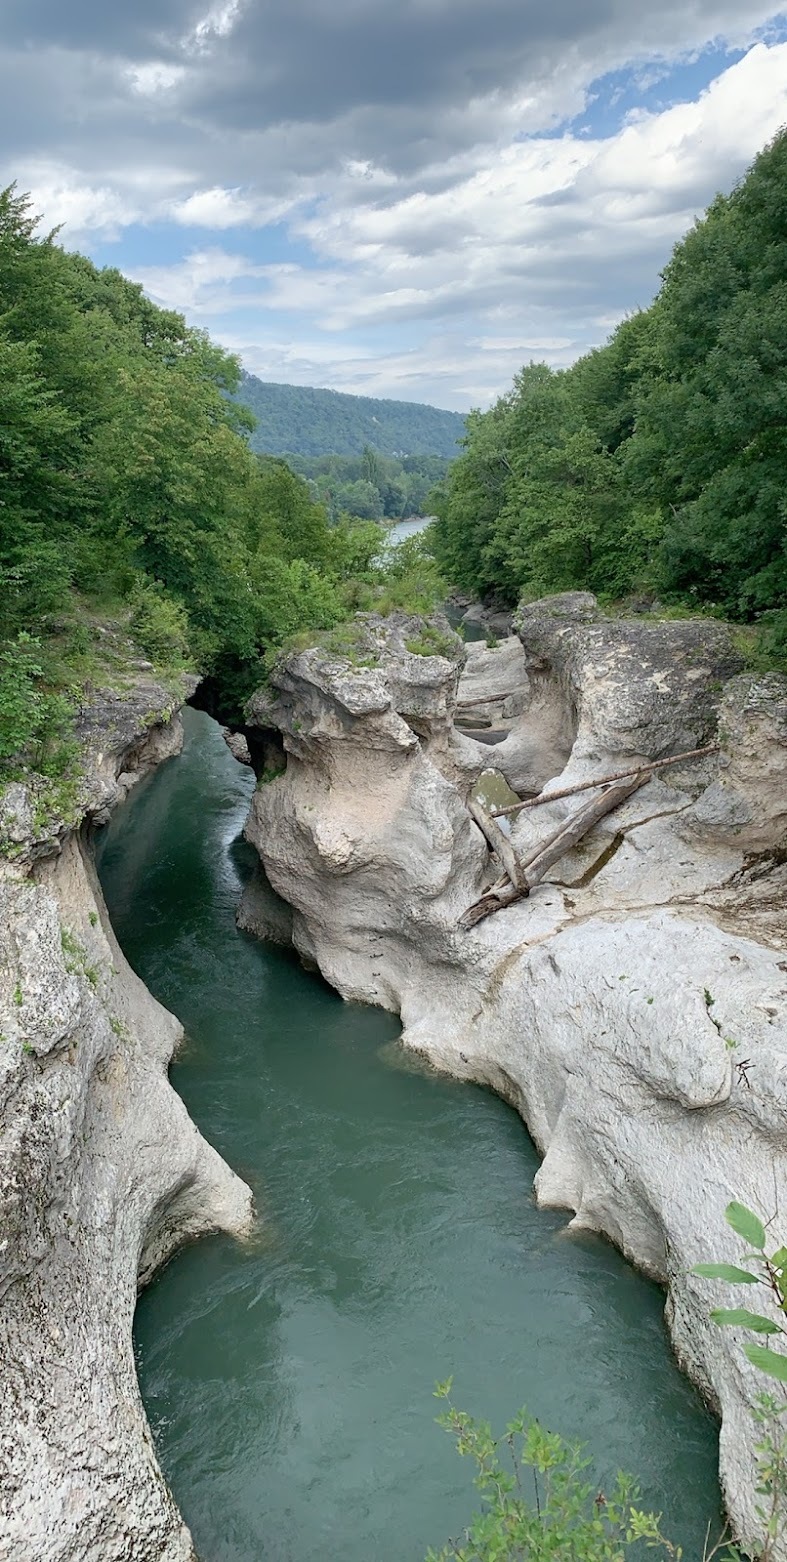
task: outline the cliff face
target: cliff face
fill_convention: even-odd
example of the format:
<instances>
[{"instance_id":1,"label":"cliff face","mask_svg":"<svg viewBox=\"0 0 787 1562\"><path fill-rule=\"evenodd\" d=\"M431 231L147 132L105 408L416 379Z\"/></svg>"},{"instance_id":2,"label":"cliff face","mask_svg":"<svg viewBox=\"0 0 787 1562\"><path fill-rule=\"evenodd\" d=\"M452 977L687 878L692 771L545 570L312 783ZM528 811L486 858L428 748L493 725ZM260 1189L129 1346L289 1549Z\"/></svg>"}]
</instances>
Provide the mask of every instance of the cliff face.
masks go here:
<instances>
[{"instance_id":1,"label":"cliff face","mask_svg":"<svg viewBox=\"0 0 787 1562\"><path fill-rule=\"evenodd\" d=\"M448 638L433 657L411 654L416 629L404 619L367 623L359 666L314 649L290 657L276 676L275 696L253 700L250 719L283 735L287 772L256 792L247 829L265 871L255 891L259 927L286 928L280 902L290 904L293 943L343 995L400 1011L406 1042L455 1075L489 1084L516 1105L544 1156L535 1184L539 1203L573 1210L572 1225L602 1231L668 1289L668 1319L679 1358L722 1412L721 1473L734 1526L745 1540L757 1539L750 1404L764 1383L745 1362L736 1333L716 1329L707 1318L720 1289L687 1273L696 1261L740 1256L722 1218L726 1202L736 1197L768 1214L787 1206L787 981L784 848L787 769L787 680L743 677L725 629L714 623L604 620L591 597L575 595L531 605L519 614L517 643L501 646L508 676L521 665L520 699L497 673L484 688L479 651L461 677L464 647ZM552 788L705 744L718 730L721 752L652 779L558 864L532 895L465 933L457 921L498 872L466 806L470 787L497 756L513 785ZM515 816L511 836L522 854L550 835L578 804L570 798ZM509 735L492 747L469 735L467 712L482 710Z\"/></svg>"},{"instance_id":2,"label":"cliff face","mask_svg":"<svg viewBox=\"0 0 787 1562\"><path fill-rule=\"evenodd\" d=\"M177 710L183 699L145 677L120 693L99 693L82 717L83 781L77 808L78 824L42 819L34 790L17 784L7 789L0 804L0 1452L0 1553L11 1562L183 1562L194 1557L191 1541L158 1466L139 1394L132 1350L132 1325L137 1289L182 1241L219 1228L243 1236L251 1222L251 1193L199 1134L167 1078L168 1063L183 1033L177 1020L157 1003L126 963L111 930L85 839L92 820L101 820L141 774L179 749L182 738Z\"/></svg>"}]
</instances>

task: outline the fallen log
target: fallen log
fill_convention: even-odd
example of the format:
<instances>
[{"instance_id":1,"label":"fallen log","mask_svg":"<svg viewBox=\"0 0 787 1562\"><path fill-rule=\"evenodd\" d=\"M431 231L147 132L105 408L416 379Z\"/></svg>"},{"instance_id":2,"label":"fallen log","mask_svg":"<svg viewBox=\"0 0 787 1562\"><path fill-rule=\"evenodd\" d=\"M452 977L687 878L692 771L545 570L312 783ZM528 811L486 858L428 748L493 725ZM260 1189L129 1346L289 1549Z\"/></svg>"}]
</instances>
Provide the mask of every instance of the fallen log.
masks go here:
<instances>
[{"instance_id":1,"label":"fallen log","mask_svg":"<svg viewBox=\"0 0 787 1562\"><path fill-rule=\"evenodd\" d=\"M526 884L522 866L511 839L477 799L472 797L468 801L468 810L486 838L489 845L497 855L511 882L521 892L526 893Z\"/></svg>"},{"instance_id":2,"label":"fallen log","mask_svg":"<svg viewBox=\"0 0 787 1562\"><path fill-rule=\"evenodd\" d=\"M547 793L543 791L536 796L495 811L495 817L507 816L570 796L575 795L583 791L646 773L646 778L655 771L688 760L718 752L719 744L712 744L659 760L642 762L638 766L574 784L570 786Z\"/></svg>"},{"instance_id":3,"label":"fallen log","mask_svg":"<svg viewBox=\"0 0 787 1562\"><path fill-rule=\"evenodd\" d=\"M581 808L533 852L527 862L518 861L518 885L511 880L508 885L495 884L464 912L459 921L459 926L467 931L492 913L528 896L531 890L544 878L550 867L582 840L597 823L648 780L648 771L639 770L633 777L628 776L609 783L600 794Z\"/></svg>"}]
</instances>

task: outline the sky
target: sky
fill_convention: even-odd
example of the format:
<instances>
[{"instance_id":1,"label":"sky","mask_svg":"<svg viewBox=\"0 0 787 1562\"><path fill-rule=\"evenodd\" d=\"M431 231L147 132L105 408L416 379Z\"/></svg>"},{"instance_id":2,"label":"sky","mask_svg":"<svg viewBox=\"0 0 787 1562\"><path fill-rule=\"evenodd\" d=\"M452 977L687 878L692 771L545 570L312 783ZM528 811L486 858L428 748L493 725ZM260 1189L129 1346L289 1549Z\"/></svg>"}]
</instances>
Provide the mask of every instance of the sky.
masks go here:
<instances>
[{"instance_id":1,"label":"sky","mask_svg":"<svg viewBox=\"0 0 787 1562\"><path fill-rule=\"evenodd\" d=\"M62 223L61 242L135 278L157 303L176 308L234 352L260 378L419 401L462 411L491 403L530 358L561 367L604 340L622 317L651 301L673 246L719 190L729 190L764 144L787 122L787 11L762 0L385 0L216 0L67 0L3 0L0 42L0 181L30 192L47 228Z\"/></svg>"}]
</instances>

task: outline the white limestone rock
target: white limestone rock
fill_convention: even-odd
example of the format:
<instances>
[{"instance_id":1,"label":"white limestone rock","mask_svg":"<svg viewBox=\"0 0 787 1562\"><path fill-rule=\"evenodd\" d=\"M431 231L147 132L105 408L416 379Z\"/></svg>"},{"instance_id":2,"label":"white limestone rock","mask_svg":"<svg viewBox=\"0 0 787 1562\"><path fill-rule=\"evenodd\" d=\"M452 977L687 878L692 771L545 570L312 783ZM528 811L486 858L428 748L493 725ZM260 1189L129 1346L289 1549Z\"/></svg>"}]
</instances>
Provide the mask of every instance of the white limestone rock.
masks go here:
<instances>
[{"instance_id":1,"label":"white limestone rock","mask_svg":"<svg viewBox=\"0 0 787 1562\"><path fill-rule=\"evenodd\" d=\"M158 1466L137 1383L132 1345L132 1324L137 1290L181 1243L213 1230L245 1236L252 1221L251 1193L200 1135L168 1080L168 1064L183 1032L178 1021L158 1004L128 966L113 935L85 842L68 821L49 816L42 822L29 788L15 785L4 793L4 854L0 859L0 1556L10 1562L196 1562L191 1538ZM104 727L95 708L82 733L87 756L79 811L100 818L145 770L180 747L179 720L145 684L104 702Z\"/></svg>"},{"instance_id":2,"label":"white limestone rock","mask_svg":"<svg viewBox=\"0 0 787 1562\"><path fill-rule=\"evenodd\" d=\"M722 1211L732 1197L766 1212L787 1206L787 963L781 953L785 932L784 867L779 853L787 779L782 706L787 683L734 679L740 665L725 629L717 623L604 620L588 594L573 594L520 609L518 620L529 683L529 704L517 721L519 752L552 788L699 745L716 736L718 707L733 713L721 724L721 754L648 783L557 866L531 896L462 933L457 919L499 871L465 805L483 746L458 737L450 724L456 682L448 662L425 658L420 677L378 624L375 669L337 667L316 650L287 658L264 720L280 729L288 757L286 773L255 794L247 827L274 890L293 907L293 942L342 994L400 1012L406 1043L454 1074L493 1086L519 1109L544 1157L535 1186L540 1203L572 1210L573 1224L605 1232L632 1260L666 1285L668 1321L680 1360L722 1413L721 1475L735 1531L750 1545L758 1539L751 1403L762 1382L743 1356L736 1332L715 1329L708 1307L727 1300L719 1286L688 1275L696 1261L739 1256ZM544 840L579 804L575 797L515 816L511 836L522 851ZM734 825L714 799L721 777L733 777ZM497 766L505 744L482 751Z\"/></svg>"},{"instance_id":3,"label":"white limestone rock","mask_svg":"<svg viewBox=\"0 0 787 1562\"><path fill-rule=\"evenodd\" d=\"M470 642L466 648L466 659L459 683L457 695L457 722L488 719L494 724L508 724L525 710L529 695L529 685L523 648L518 637L512 636L489 648L482 642Z\"/></svg>"}]
</instances>

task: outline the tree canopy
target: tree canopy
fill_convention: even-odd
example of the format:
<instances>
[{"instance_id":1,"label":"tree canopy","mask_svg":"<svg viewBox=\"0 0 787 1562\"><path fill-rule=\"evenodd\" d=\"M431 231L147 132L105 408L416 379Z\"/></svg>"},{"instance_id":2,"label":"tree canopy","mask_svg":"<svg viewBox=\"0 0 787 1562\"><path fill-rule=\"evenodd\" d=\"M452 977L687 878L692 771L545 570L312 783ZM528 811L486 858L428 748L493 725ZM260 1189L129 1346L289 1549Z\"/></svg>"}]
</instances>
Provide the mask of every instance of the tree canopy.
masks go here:
<instances>
[{"instance_id":1,"label":"tree canopy","mask_svg":"<svg viewBox=\"0 0 787 1562\"><path fill-rule=\"evenodd\" d=\"M252 447L260 453L317 457L326 455L361 456L365 445L386 456L429 455L450 459L457 454L457 442L463 436L464 420L460 414L419 403L352 395L331 390L265 382L250 374L242 374L237 396L253 413L257 425L251 437Z\"/></svg>"},{"instance_id":2,"label":"tree canopy","mask_svg":"<svg viewBox=\"0 0 787 1562\"><path fill-rule=\"evenodd\" d=\"M85 257L65 252L54 235L41 235L28 199L12 186L0 194L0 726L0 764L21 753L24 710L31 712L28 738L56 709L46 699L66 683L97 611L126 623L144 650L158 663L190 661L232 693L236 708L262 675L266 657L293 631L330 628L348 614L382 544L379 529L330 515L317 490L278 457L256 455L248 440L254 419L234 397L240 382L239 362L173 312L159 309L115 269L98 269Z\"/></svg>"},{"instance_id":3,"label":"tree canopy","mask_svg":"<svg viewBox=\"0 0 787 1562\"><path fill-rule=\"evenodd\" d=\"M425 513L431 489L446 476L450 463L440 456L418 455L399 458L382 456L374 447L366 445L359 456L328 455L319 457L287 456L288 463L294 470L308 479L313 492L326 507L330 517L335 520L344 514L375 520L395 520Z\"/></svg>"},{"instance_id":4,"label":"tree canopy","mask_svg":"<svg viewBox=\"0 0 787 1562\"><path fill-rule=\"evenodd\" d=\"M611 598L646 590L743 620L787 610L787 132L783 132L760 154L747 175L729 195L720 195L674 251L653 305L621 323L609 342L562 372L531 362L489 412L471 414L461 456L432 497L438 516L436 548L445 572L459 587L515 600L519 596L583 587Z\"/></svg>"}]
</instances>

